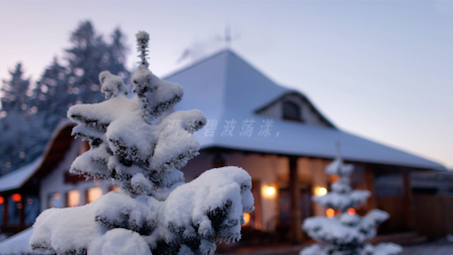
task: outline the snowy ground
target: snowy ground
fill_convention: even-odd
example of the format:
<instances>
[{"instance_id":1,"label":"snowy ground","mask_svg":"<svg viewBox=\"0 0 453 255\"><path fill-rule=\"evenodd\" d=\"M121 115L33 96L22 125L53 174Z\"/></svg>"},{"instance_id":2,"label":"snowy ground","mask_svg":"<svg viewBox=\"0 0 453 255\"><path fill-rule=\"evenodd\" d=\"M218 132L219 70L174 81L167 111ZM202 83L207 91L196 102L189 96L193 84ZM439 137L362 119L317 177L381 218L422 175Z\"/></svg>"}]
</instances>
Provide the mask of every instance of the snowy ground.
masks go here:
<instances>
[{"instance_id":1,"label":"snowy ground","mask_svg":"<svg viewBox=\"0 0 453 255\"><path fill-rule=\"evenodd\" d=\"M453 243L439 242L441 243L426 243L414 245L407 246L403 246L403 253L400 255L453 255ZM293 246L291 247L286 247L266 249L246 250L236 253L225 253L221 255L245 254L250 255L299 255L299 250L303 248L303 246Z\"/></svg>"},{"instance_id":2,"label":"snowy ground","mask_svg":"<svg viewBox=\"0 0 453 255\"><path fill-rule=\"evenodd\" d=\"M403 247L404 249L402 255L449 255L453 254L453 243L445 243L437 244L439 243L435 243L431 244L426 244L407 246Z\"/></svg>"}]
</instances>

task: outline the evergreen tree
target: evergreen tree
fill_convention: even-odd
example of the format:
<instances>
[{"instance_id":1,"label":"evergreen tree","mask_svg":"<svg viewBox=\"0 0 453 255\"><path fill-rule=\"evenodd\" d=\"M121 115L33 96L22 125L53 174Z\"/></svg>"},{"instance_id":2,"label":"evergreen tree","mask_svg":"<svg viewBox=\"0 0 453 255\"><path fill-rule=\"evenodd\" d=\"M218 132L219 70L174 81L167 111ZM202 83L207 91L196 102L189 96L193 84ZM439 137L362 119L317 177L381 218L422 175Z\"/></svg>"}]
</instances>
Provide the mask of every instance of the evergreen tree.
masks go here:
<instances>
[{"instance_id":1,"label":"evergreen tree","mask_svg":"<svg viewBox=\"0 0 453 255\"><path fill-rule=\"evenodd\" d=\"M34 88L30 90L30 80L23 77L22 66L19 62L11 73L11 79L3 82L1 103L2 107L0 114L0 129L2 133L0 140L0 175L30 163L42 153L53 131L61 121L66 118L66 113L70 106L79 103L87 103L103 101L105 97L101 94L97 74L105 70L110 70L124 79L130 79L130 73L125 66L127 49L124 42L124 35L118 28L113 31L110 43L106 43L100 35L96 33L91 22L85 21L80 23L71 36L72 47L66 50L65 59L68 64L60 64L56 56L50 65L45 70ZM33 132L29 132L29 128L33 128Z\"/></svg>"},{"instance_id":2,"label":"evergreen tree","mask_svg":"<svg viewBox=\"0 0 453 255\"><path fill-rule=\"evenodd\" d=\"M337 149L337 156L335 160L325 168L328 175L339 176L338 180L331 185L332 191L323 196L318 197L314 196L313 200L335 213L329 217L321 217L319 216L307 218L301 227L308 233L310 237L323 244L315 244L302 250L299 255L392 255L399 254L402 250L401 246L391 243L380 244L376 246L363 242L367 239L373 238L376 234L376 227L390 216L384 211L376 209L372 210L362 217L356 214L354 208L367 200L371 193L366 190L352 190L350 184L350 176L354 169L353 165L347 165L343 163L338 147Z\"/></svg>"},{"instance_id":3,"label":"evergreen tree","mask_svg":"<svg viewBox=\"0 0 453 255\"><path fill-rule=\"evenodd\" d=\"M66 50L66 60L69 62L67 79L68 83L68 92L75 95L75 102L80 103L93 103L103 101L104 97L100 92L100 87L98 83L98 74L105 70L110 70L115 74L127 78L130 76L124 65L125 60L126 48L123 41L124 37L120 30L116 29L111 36L113 40L111 44L106 43L101 35L98 35L90 21L83 21L79 26L72 34L70 40L74 47Z\"/></svg>"},{"instance_id":4,"label":"evergreen tree","mask_svg":"<svg viewBox=\"0 0 453 255\"><path fill-rule=\"evenodd\" d=\"M21 112L25 113L29 108L30 100L30 96L26 93L29 91L30 83L30 79L25 79L23 76L22 63L17 63L14 70L9 72L11 76L11 80L7 81L3 81L2 88L1 87L2 95L1 102L2 106L2 110L6 113L14 111Z\"/></svg>"},{"instance_id":5,"label":"evergreen tree","mask_svg":"<svg viewBox=\"0 0 453 255\"><path fill-rule=\"evenodd\" d=\"M34 91L34 104L37 108L37 115L42 118L44 124L43 129L49 130L47 131L51 133L61 120L65 118L65 114L70 105L75 103L75 95L68 93L68 77L66 74L66 68L58 63L57 57L55 57L51 65L45 69Z\"/></svg>"},{"instance_id":6,"label":"evergreen tree","mask_svg":"<svg viewBox=\"0 0 453 255\"><path fill-rule=\"evenodd\" d=\"M107 100L101 103L76 105L69 108L68 117L78 125L73 129L73 134L89 141L91 149L74 160L69 171L95 179L113 179L120 189L120 193L110 192L90 204L81 207L61 209L48 209L38 217L30 243L33 250L62 254L148 255L153 254L194 254L213 255L216 249L216 241L232 242L240 239L241 224L245 224L242 213L254 210L250 176L242 168L228 167L208 170L190 183L184 183L184 175L179 169L198 154L199 144L193 133L205 126L206 118L199 110L176 111L174 105L182 99L183 89L179 85L161 80L148 70L147 53L149 35L139 31L137 38L141 61L132 78L136 95L131 100L126 96L127 90L122 78L105 71L100 73L99 79Z\"/></svg>"},{"instance_id":7,"label":"evergreen tree","mask_svg":"<svg viewBox=\"0 0 453 255\"><path fill-rule=\"evenodd\" d=\"M53 130L62 119L66 118L66 113L70 106L80 103L90 103L103 101L104 97L100 91L100 87L98 79L98 74L105 70L110 70L115 74L120 75L124 80L130 78L130 72L126 69L125 65L127 49L124 43L124 35L118 28L113 31L111 43L106 43L103 39L102 35L97 34L93 26L90 21L85 21L80 23L76 29L71 35L70 40L72 44L71 48L65 50L65 59L69 65L60 65L55 57L53 62L44 72L38 84L35 95L35 100L38 107L38 112L45 120L46 128Z\"/></svg>"},{"instance_id":8,"label":"evergreen tree","mask_svg":"<svg viewBox=\"0 0 453 255\"><path fill-rule=\"evenodd\" d=\"M11 79L3 82L1 90L2 94L1 102L2 106L0 114L0 131L2 135L0 137L0 176L16 168L20 167L30 162L36 156L33 148L34 144L33 138L36 134L30 131L30 124L32 120L31 116L33 112L32 101L30 95L30 79L25 79L21 63L17 63L13 71L10 71Z\"/></svg>"}]
</instances>

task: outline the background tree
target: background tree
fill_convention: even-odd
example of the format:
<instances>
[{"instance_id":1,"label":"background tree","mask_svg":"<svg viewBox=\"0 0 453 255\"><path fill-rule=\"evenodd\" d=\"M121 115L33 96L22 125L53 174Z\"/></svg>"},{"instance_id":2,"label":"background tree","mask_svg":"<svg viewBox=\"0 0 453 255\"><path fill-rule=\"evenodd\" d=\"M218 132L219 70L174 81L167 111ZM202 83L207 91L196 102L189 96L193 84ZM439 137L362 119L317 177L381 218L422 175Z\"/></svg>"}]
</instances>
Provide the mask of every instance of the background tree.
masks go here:
<instances>
[{"instance_id":1,"label":"background tree","mask_svg":"<svg viewBox=\"0 0 453 255\"><path fill-rule=\"evenodd\" d=\"M24 79L21 63L17 64L15 70L11 72L11 79L3 82L1 103L2 103L0 126L2 133L0 137L0 175L16 169L29 163L41 155L51 134L60 122L66 118L66 113L70 106L80 103L88 103L104 101L104 97L100 91L100 86L98 80L98 74L105 70L110 70L125 80L130 79L130 73L125 66L127 49L124 40L124 34L118 28L113 31L110 42L105 42L102 35L98 34L90 21L83 21L72 33L70 39L72 46L65 50L63 65L55 56L52 62L44 71L38 82L32 85L29 79ZM32 126L33 132L28 131Z\"/></svg>"},{"instance_id":2,"label":"background tree","mask_svg":"<svg viewBox=\"0 0 453 255\"><path fill-rule=\"evenodd\" d=\"M2 95L1 101L2 105L2 110L7 112L11 111L26 112L30 102L28 92L30 85L30 79L25 79L23 76L22 63L17 63L13 71L10 71L11 79L8 81L3 81L2 88L1 87Z\"/></svg>"},{"instance_id":3,"label":"background tree","mask_svg":"<svg viewBox=\"0 0 453 255\"><path fill-rule=\"evenodd\" d=\"M303 223L302 227L309 236L322 244L315 244L304 249L300 253L300 255L390 255L399 254L402 250L401 246L391 243L380 244L376 246L364 242L367 239L373 238L376 234L376 227L390 216L384 211L376 209L372 210L362 217L356 214L354 208L366 201L371 194L368 190L352 190L350 184L350 176L354 169L353 165L347 165L343 163L339 149L339 145L337 145L337 156L335 160L326 167L326 173L329 175L339 176L338 180L331 185L332 191L323 196L318 197L314 196L313 200L319 203L328 209L332 214L327 217L323 217L319 216L307 218Z\"/></svg>"},{"instance_id":4,"label":"background tree","mask_svg":"<svg viewBox=\"0 0 453 255\"><path fill-rule=\"evenodd\" d=\"M38 133L30 129L36 125L40 126L41 120L35 118L36 109L33 105L33 101L30 89L30 79L23 78L24 74L22 68L22 64L18 63L13 71L10 71L11 78L2 82L2 96L1 100L2 106L0 113L0 130L1 134L0 149L0 174L4 174L11 170L30 162L39 155L41 148L39 148L39 143L42 142L42 133Z\"/></svg>"}]
</instances>

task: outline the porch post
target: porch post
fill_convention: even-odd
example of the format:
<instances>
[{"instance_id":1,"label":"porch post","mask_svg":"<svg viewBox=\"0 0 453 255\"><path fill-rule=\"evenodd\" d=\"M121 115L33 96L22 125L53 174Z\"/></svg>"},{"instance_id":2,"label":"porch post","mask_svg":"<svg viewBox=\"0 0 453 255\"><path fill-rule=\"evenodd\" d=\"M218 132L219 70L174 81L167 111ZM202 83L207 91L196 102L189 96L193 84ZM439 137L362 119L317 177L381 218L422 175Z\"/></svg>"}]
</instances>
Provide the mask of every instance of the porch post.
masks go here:
<instances>
[{"instance_id":1,"label":"porch post","mask_svg":"<svg viewBox=\"0 0 453 255\"><path fill-rule=\"evenodd\" d=\"M405 225L408 230L413 230L415 227L414 214L413 209L414 211L413 197L409 170L407 168L403 169L403 174L404 196L404 207L403 207L405 218Z\"/></svg>"},{"instance_id":2,"label":"porch post","mask_svg":"<svg viewBox=\"0 0 453 255\"><path fill-rule=\"evenodd\" d=\"M300 188L298 184L297 160L298 158L294 156L289 156L289 183L291 204L290 205L290 235L292 243L301 243L302 241L301 217L302 217L301 211L300 198Z\"/></svg>"}]
</instances>

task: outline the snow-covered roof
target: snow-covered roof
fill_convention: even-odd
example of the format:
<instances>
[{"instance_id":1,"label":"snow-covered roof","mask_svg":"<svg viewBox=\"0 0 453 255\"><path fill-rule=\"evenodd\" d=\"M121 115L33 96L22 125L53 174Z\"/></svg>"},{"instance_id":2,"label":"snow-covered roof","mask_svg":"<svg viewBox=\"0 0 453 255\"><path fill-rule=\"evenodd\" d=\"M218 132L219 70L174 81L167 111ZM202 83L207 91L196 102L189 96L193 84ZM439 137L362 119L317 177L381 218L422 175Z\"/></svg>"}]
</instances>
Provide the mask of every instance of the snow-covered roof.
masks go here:
<instances>
[{"instance_id":1,"label":"snow-covered roof","mask_svg":"<svg viewBox=\"0 0 453 255\"><path fill-rule=\"evenodd\" d=\"M42 161L42 156L31 163L16 170L1 177L0 180L0 192L20 188L34 173L37 168L41 163Z\"/></svg>"},{"instance_id":2,"label":"snow-covered roof","mask_svg":"<svg viewBox=\"0 0 453 255\"><path fill-rule=\"evenodd\" d=\"M31 227L7 239L0 242L0 255L7 254L30 254L32 253L30 249L29 241L31 236L33 233L33 228Z\"/></svg>"},{"instance_id":3,"label":"snow-covered roof","mask_svg":"<svg viewBox=\"0 0 453 255\"><path fill-rule=\"evenodd\" d=\"M277 154L332 158L336 157L335 144L339 140L344 160L430 169L446 169L441 164L357 136L338 129L308 125L291 121L274 119L269 136L259 136L258 134L266 118L255 114L257 110L272 102L283 94L294 92L293 90L278 85L230 50L225 50L166 77L165 80L178 83L184 88L184 98L177 106L178 110L199 109L206 115L207 119L217 120L218 124L213 135L206 133L207 127L197 132L196 136L199 140L202 148L218 147ZM240 136L243 120L254 120L252 136ZM233 136L222 134L226 121L236 120Z\"/></svg>"}]
</instances>

